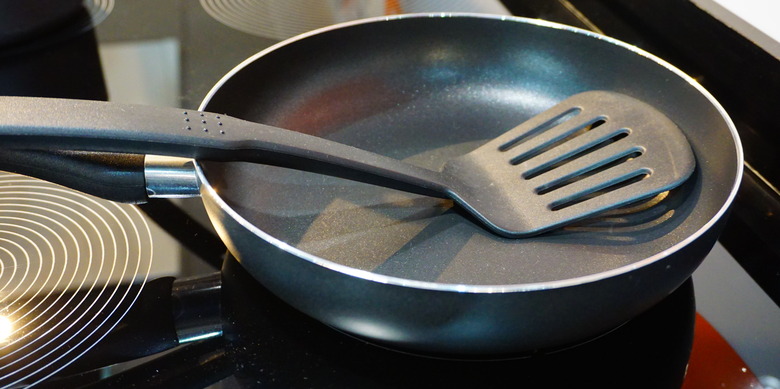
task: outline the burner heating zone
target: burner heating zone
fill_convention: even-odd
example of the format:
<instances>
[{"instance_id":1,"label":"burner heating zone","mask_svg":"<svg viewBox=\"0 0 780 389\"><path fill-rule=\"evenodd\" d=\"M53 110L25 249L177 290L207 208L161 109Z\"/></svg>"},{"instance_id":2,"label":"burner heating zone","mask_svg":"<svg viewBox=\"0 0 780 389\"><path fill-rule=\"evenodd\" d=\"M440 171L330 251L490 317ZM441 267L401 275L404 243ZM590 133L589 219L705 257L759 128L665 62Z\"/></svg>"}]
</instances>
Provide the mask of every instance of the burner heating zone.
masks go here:
<instances>
[{"instance_id":1,"label":"burner heating zone","mask_svg":"<svg viewBox=\"0 0 780 389\"><path fill-rule=\"evenodd\" d=\"M125 314L139 294L149 274L152 255L152 236L144 218L135 207L101 200L39 180L0 172L0 386L37 383L64 368L102 339Z\"/></svg>"}]
</instances>

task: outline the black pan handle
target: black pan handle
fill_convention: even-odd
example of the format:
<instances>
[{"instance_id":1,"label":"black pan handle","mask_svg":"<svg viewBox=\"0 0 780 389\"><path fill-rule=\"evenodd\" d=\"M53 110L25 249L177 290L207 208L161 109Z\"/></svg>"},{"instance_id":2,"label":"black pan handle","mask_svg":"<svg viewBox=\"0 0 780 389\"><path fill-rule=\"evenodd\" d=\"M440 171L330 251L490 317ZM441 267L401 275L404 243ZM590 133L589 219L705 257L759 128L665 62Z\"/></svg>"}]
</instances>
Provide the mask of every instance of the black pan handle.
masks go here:
<instances>
[{"instance_id":1,"label":"black pan handle","mask_svg":"<svg viewBox=\"0 0 780 389\"><path fill-rule=\"evenodd\" d=\"M133 284L131 288L142 288L137 299L119 323L104 337L65 370L69 373L80 372L145 357L165 351L185 343L222 336L221 302L222 298L222 275L219 271L199 277L186 279L176 279L172 277L161 277L142 284Z\"/></svg>"},{"instance_id":2,"label":"black pan handle","mask_svg":"<svg viewBox=\"0 0 780 389\"><path fill-rule=\"evenodd\" d=\"M248 161L289 167L337 176L436 197L447 197L448 189L440 173L353 147L313 136L212 113L172 108L78 100L20 97L0 97L0 147L23 149L99 151L122 153L140 153L223 161Z\"/></svg>"},{"instance_id":3,"label":"black pan handle","mask_svg":"<svg viewBox=\"0 0 780 389\"><path fill-rule=\"evenodd\" d=\"M0 152L0 169L7 171L39 178L109 200L127 203L144 203L148 202L144 173L144 155L138 154L89 152L64 150L60 151L26 150L6 149Z\"/></svg>"}]
</instances>

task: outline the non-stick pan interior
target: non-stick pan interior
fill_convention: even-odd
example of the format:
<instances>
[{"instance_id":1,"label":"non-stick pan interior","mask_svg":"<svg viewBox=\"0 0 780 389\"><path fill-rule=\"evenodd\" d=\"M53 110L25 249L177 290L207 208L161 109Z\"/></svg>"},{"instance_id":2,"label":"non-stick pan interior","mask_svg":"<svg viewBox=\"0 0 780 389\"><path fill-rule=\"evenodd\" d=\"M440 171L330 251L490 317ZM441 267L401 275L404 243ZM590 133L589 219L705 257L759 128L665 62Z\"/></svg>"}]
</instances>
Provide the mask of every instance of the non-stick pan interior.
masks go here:
<instances>
[{"instance_id":1,"label":"non-stick pan interior","mask_svg":"<svg viewBox=\"0 0 780 389\"><path fill-rule=\"evenodd\" d=\"M615 42L585 33L524 20L477 17L417 17L352 25L326 31L281 45L248 61L214 90L204 109L314 134L438 170L446 159L463 154L571 95L586 90L610 90L628 94L654 105L678 124L687 135L697 159L697 171L687 183L651 204L532 238L510 240L493 235L450 202L283 168L240 163L201 163L206 177L229 207L264 232L301 250L339 264L397 278L451 284L488 285L541 285L602 274L616 274L665 256L718 218L730 199L739 173L740 156L729 120L712 100L688 78L647 56Z\"/></svg>"}]
</instances>

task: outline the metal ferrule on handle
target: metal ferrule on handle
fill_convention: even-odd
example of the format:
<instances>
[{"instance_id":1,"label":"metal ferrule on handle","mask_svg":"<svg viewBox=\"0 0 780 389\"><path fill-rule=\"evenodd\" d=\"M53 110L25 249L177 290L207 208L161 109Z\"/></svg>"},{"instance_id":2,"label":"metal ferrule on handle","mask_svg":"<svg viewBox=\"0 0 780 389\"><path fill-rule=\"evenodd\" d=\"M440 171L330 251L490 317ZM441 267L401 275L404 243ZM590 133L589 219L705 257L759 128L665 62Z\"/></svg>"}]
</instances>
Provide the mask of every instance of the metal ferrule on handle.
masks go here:
<instances>
[{"instance_id":1,"label":"metal ferrule on handle","mask_svg":"<svg viewBox=\"0 0 780 389\"><path fill-rule=\"evenodd\" d=\"M147 196L150 198L180 198L195 197L200 194L199 181L194 165L194 160L189 158L162 156L155 155L146 155L144 162L144 174L146 185Z\"/></svg>"}]
</instances>

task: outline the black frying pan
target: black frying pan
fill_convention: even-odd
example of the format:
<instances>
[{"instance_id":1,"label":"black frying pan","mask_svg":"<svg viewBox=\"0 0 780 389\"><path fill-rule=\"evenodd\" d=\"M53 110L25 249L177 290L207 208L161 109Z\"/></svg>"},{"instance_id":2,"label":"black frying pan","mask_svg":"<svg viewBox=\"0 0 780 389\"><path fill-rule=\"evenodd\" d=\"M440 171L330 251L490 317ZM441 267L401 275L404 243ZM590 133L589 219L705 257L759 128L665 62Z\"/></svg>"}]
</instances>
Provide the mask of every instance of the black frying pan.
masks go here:
<instances>
[{"instance_id":1,"label":"black frying pan","mask_svg":"<svg viewBox=\"0 0 780 389\"><path fill-rule=\"evenodd\" d=\"M650 54L603 36L555 24L516 18L469 15L437 16L418 15L363 21L328 28L283 42L247 60L220 81L200 108L309 133L436 169L449 157L464 153L573 94L594 89L618 91L652 104L676 122L686 135L697 158L697 171L682 187L628 210L529 239L507 239L491 234L449 202L285 168L242 163L196 162L195 170L206 209L220 235L245 268L267 288L298 309L340 330L396 348L444 354L473 355L515 354L565 346L611 330L658 302L687 279L712 247L741 179L742 154L735 128L719 104L691 78Z\"/></svg>"}]
</instances>

